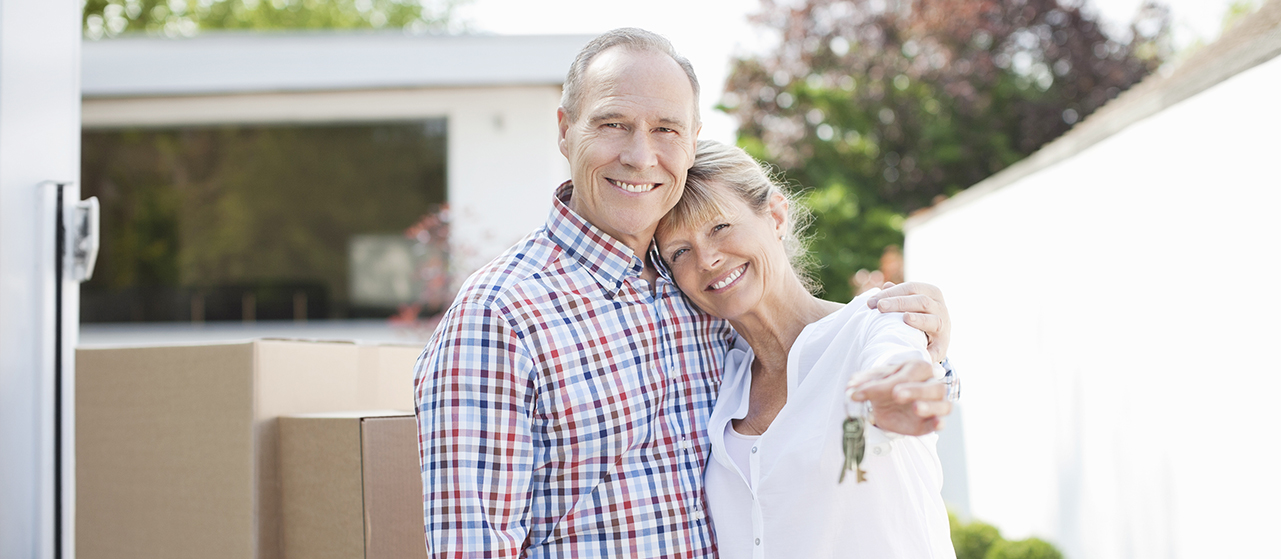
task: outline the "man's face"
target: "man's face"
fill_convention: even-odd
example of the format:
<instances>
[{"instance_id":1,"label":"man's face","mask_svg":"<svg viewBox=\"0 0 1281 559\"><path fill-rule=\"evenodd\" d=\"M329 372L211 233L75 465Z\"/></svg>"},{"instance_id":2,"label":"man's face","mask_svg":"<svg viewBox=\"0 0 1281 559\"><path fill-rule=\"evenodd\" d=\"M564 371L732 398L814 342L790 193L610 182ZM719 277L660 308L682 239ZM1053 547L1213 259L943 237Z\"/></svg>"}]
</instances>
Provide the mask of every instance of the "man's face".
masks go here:
<instances>
[{"instance_id":1,"label":"man's face","mask_svg":"<svg viewBox=\"0 0 1281 559\"><path fill-rule=\"evenodd\" d=\"M574 189L570 207L589 222L636 250L643 250L652 237L658 221L674 206L682 194L687 172L693 163L698 126L694 120L696 100L689 79L677 63L667 54L615 47L596 55L584 74L584 92L576 119L571 121L563 108L558 112L560 149L570 163Z\"/></svg>"}]
</instances>

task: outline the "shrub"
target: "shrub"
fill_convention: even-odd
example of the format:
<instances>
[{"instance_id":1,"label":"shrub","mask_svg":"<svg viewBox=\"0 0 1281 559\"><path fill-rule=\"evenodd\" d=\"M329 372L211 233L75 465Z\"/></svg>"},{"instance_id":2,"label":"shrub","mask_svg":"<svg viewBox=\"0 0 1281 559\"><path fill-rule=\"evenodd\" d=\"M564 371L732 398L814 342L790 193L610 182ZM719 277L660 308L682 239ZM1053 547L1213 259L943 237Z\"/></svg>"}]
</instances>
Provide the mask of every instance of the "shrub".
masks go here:
<instances>
[{"instance_id":1,"label":"shrub","mask_svg":"<svg viewBox=\"0 0 1281 559\"><path fill-rule=\"evenodd\" d=\"M1003 542L998 529L991 525L979 521L975 521L962 524L954 515L948 514L951 527L951 537L956 553L957 559L986 559L991 548L998 542Z\"/></svg>"},{"instance_id":2,"label":"shrub","mask_svg":"<svg viewBox=\"0 0 1281 559\"><path fill-rule=\"evenodd\" d=\"M1016 541L1009 541L1002 538L998 529L991 525L980 521L963 523L949 512L949 522L951 530L951 536L957 559L1063 559L1062 553L1051 544L1043 540L1034 537Z\"/></svg>"},{"instance_id":3,"label":"shrub","mask_svg":"<svg viewBox=\"0 0 1281 559\"><path fill-rule=\"evenodd\" d=\"M1014 541L997 541L988 552L985 559L1063 559L1062 554L1051 544L1038 538L1033 537L1022 540Z\"/></svg>"}]
</instances>

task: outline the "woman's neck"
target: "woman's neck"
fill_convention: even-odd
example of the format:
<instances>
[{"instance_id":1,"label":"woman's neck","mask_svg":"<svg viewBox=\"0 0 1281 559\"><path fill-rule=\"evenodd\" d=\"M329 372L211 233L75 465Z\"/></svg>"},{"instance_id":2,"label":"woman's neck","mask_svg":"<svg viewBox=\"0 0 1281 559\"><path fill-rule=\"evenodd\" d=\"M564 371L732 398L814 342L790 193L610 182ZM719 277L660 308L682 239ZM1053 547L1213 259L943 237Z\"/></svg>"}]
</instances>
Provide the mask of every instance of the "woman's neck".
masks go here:
<instances>
[{"instance_id":1,"label":"woman's neck","mask_svg":"<svg viewBox=\"0 0 1281 559\"><path fill-rule=\"evenodd\" d=\"M812 295L796 280L786 289L774 290L755 309L729 320L735 330L752 348L757 361L764 371L782 372L786 370L787 356L791 347L805 326L818 320L840 308L839 304L826 301Z\"/></svg>"}]
</instances>

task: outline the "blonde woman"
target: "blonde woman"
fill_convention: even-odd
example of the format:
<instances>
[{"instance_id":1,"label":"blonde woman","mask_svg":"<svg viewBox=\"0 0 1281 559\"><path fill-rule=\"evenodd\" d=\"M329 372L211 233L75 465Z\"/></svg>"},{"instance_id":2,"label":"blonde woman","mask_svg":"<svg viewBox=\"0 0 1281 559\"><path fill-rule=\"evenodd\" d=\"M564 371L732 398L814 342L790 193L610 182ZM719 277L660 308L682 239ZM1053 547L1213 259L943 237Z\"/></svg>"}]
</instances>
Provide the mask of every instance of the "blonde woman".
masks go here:
<instances>
[{"instance_id":1,"label":"blonde woman","mask_svg":"<svg viewBox=\"0 0 1281 559\"><path fill-rule=\"evenodd\" d=\"M868 307L869 292L844 305L811 295L805 275L793 264L803 260L803 247L796 234L803 224L800 211L757 162L739 148L701 141L681 201L659 224L654 245L678 286L701 310L728 320L742 339L727 355L719 396L708 425L712 451L705 476L708 506L722 559L862 557L881 559L954 557L941 491L942 477L933 432L950 409L941 369L929 363L925 334L907 325L899 313L881 313ZM845 420L868 413L862 464L847 469ZM859 383L866 378L887 378L876 392Z\"/></svg>"}]
</instances>

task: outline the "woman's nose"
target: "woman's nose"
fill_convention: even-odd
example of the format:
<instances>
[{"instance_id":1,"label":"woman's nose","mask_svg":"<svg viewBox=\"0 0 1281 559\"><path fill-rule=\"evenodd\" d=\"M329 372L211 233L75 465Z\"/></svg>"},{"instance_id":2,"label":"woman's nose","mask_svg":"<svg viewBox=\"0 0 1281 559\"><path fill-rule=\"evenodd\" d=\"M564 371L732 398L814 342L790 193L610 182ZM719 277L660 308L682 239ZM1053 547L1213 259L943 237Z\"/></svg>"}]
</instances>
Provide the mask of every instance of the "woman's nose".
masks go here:
<instances>
[{"instance_id":1,"label":"woman's nose","mask_svg":"<svg viewBox=\"0 0 1281 559\"><path fill-rule=\"evenodd\" d=\"M718 266L722 260L722 256L719 251L709 247L699 251L700 258L705 269L712 270Z\"/></svg>"}]
</instances>

